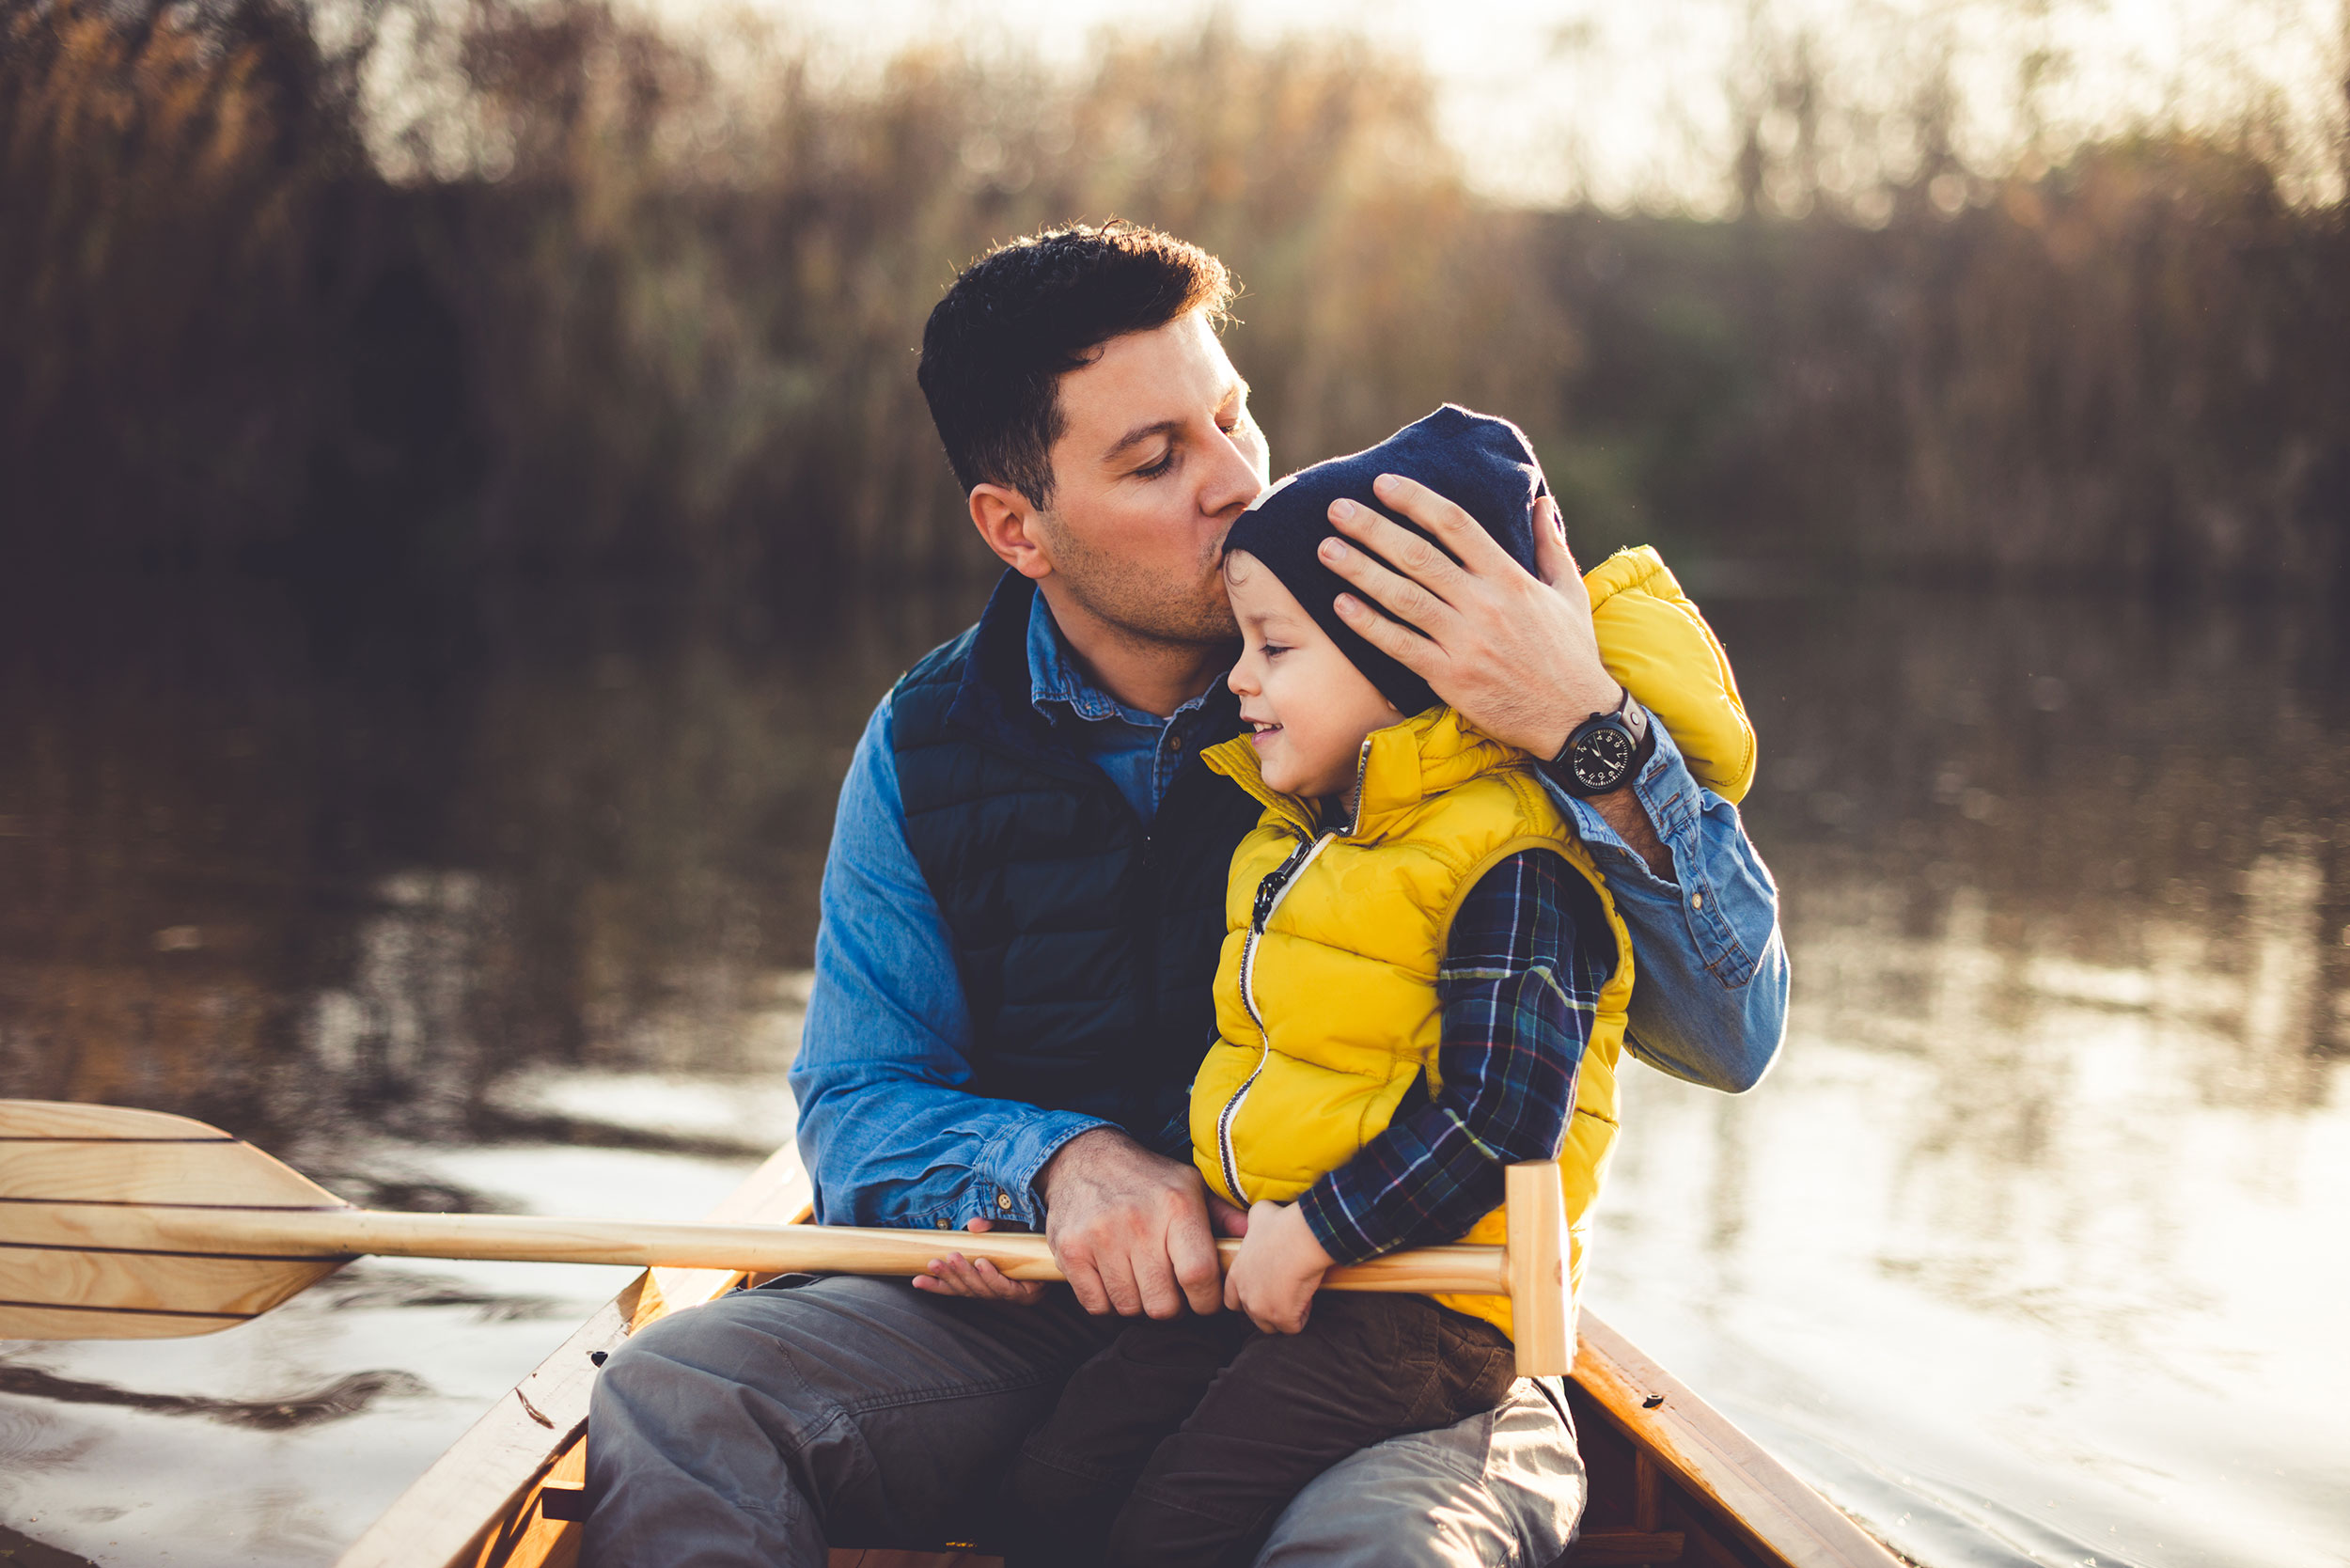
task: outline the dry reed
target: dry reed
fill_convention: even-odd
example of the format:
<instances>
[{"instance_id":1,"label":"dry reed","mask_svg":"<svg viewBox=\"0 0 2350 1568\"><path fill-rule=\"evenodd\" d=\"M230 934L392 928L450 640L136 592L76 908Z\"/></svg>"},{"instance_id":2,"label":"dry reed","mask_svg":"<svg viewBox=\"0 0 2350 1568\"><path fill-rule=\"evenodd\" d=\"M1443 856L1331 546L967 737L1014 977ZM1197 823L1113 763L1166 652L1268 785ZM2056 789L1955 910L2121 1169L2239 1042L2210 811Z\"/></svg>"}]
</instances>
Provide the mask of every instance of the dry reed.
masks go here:
<instances>
[{"instance_id":1,"label":"dry reed","mask_svg":"<svg viewBox=\"0 0 2350 1568\"><path fill-rule=\"evenodd\" d=\"M357 94L377 33L330 57L301 14L266 0L226 11L158 10L133 24L85 0L0 0L0 498L8 547L117 560L265 564L460 578L487 572L652 572L751 583L810 567L962 576L982 570L910 376L921 319L957 265L992 242L1058 219L1122 215L1165 226L1219 250L1248 286L1232 344L1285 463L1365 443L1445 397L1508 412L1533 431L1592 546L1640 537L1734 557L2014 572L2331 581L2350 510L2350 259L2342 210L2288 203L2255 146L2156 134L2083 148L2045 173L1966 173L1945 150L1882 192L1879 213L1825 196L1802 153L1777 168L1750 137L1737 173L1746 211L1730 220L1509 211L1476 196L1428 117L1426 80L1360 43L1259 49L1214 26L1184 39L1107 43L1080 73L918 49L863 84L824 77L776 40L683 42L588 0L555 8L475 0L448 36L439 120L409 137L414 172L389 177Z\"/></svg>"}]
</instances>

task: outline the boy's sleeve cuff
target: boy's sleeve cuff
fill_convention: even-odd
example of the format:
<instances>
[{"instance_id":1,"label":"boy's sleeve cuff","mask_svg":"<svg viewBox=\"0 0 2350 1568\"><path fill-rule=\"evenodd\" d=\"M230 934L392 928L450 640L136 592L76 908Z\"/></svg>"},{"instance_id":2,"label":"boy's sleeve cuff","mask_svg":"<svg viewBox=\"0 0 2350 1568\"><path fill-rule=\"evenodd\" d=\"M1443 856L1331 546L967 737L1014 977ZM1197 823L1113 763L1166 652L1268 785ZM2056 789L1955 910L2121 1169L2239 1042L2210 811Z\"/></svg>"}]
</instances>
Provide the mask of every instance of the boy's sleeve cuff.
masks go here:
<instances>
[{"instance_id":1,"label":"boy's sleeve cuff","mask_svg":"<svg viewBox=\"0 0 2350 1568\"><path fill-rule=\"evenodd\" d=\"M1347 1212L1343 1199L1337 1193L1327 1174L1297 1199L1299 1209L1316 1241L1339 1265L1363 1262L1393 1247L1393 1242L1382 1247L1366 1236L1355 1217Z\"/></svg>"}]
</instances>

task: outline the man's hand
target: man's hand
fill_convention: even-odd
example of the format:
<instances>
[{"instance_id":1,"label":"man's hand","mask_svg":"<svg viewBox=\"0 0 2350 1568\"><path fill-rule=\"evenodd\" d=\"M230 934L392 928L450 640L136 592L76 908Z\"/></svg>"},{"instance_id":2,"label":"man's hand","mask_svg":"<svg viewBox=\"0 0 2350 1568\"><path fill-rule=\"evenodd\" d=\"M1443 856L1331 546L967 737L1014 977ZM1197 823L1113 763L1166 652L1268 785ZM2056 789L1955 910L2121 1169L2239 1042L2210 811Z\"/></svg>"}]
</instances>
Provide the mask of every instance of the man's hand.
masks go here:
<instances>
[{"instance_id":1,"label":"man's hand","mask_svg":"<svg viewBox=\"0 0 2350 1568\"><path fill-rule=\"evenodd\" d=\"M1556 758L1575 728L1593 714L1614 711L1623 693L1601 660L1587 591L1550 496L1538 498L1533 521L1537 573L1524 572L1468 512L1409 478L1386 474L1373 485L1381 501L1430 531L1460 562L1369 508L1340 499L1329 510L1333 525L1397 568L1394 572L1340 540L1324 541L1320 557L1336 573L1411 626L1382 616L1352 593L1338 597L1335 608L1350 628L1425 679L1436 695L1487 734L1544 759ZM1589 802L1660 880L1675 881L1671 858L1635 792L1626 786Z\"/></svg>"},{"instance_id":2,"label":"man's hand","mask_svg":"<svg viewBox=\"0 0 2350 1568\"><path fill-rule=\"evenodd\" d=\"M1219 1225L1212 1225L1206 1186L1193 1167L1158 1156L1115 1128L1098 1127L1079 1135L1061 1147L1041 1171L1037 1184L1046 1208L1045 1236L1079 1303L1089 1312L1171 1319L1185 1308L1203 1314L1218 1309L1223 1294L1214 1230L1239 1233L1230 1221L1241 1216L1227 1203Z\"/></svg>"},{"instance_id":3,"label":"man's hand","mask_svg":"<svg viewBox=\"0 0 2350 1568\"><path fill-rule=\"evenodd\" d=\"M975 1262L952 1252L942 1259L929 1260L926 1274L913 1278L913 1287L930 1294L995 1301L1023 1306L1033 1305L1042 1297L1046 1285L1037 1281L1017 1281L1005 1277L992 1261L982 1258ZM971 1233L986 1233L995 1228L986 1217L973 1217L964 1228Z\"/></svg>"},{"instance_id":4,"label":"man's hand","mask_svg":"<svg viewBox=\"0 0 2350 1568\"><path fill-rule=\"evenodd\" d=\"M1249 1211L1246 1236L1225 1282L1224 1298L1226 1307L1246 1312L1257 1328L1267 1333L1295 1334L1303 1330L1309 1316L1313 1295L1334 1261L1315 1237L1297 1205L1259 1202Z\"/></svg>"},{"instance_id":5,"label":"man's hand","mask_svg":"<svg viewBox=\"0 0 2350 1568\"><path fill-rule=\"evenodd\" d=\"M1414 480L1386 474L1373 486L1381 502L1417 523L1445 546L1442 551L1372 510L1343 499L1331 504L1329 519L1341 533L1392 565L1393 571L1340 540L1324 541L1320 553L1324 565L1408 626L1381 615L1352 593L1338 597L1337 612L1354 631L1423 678L1439 697L1488 735L1545 759L1557 756L1574 728L1593 713L1613 711L1622 693L1601 661L1587 594L1549 496L1538 500L1534 521L1537 575L1523 570L1469 513Z\"/></svg>"}]
</instances>

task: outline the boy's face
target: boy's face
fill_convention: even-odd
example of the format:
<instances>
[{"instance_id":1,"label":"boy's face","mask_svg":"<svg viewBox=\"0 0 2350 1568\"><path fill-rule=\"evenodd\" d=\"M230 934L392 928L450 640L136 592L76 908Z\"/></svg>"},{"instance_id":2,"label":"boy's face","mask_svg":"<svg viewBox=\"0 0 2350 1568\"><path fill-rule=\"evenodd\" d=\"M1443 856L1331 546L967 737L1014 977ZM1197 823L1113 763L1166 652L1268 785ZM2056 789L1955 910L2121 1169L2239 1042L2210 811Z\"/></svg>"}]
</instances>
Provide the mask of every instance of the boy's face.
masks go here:
<instances>
[{"instance_id":1,"label":"boy's face","mask_svg":"<svg viewBox=\"0 0 2350 1568\"><path fill-rule=\"evenodd\" d=\"M1247 553L1235 551L1224 557L1224 581L1246 647L1227 683L1240 699L1241 717L1251 726L1264 781L1277 792L1308 797L1347 794L1355 783L1358 753L1366 736L1402 717L1304 609L1274 572Z\"/></svg>"}]
</instances>

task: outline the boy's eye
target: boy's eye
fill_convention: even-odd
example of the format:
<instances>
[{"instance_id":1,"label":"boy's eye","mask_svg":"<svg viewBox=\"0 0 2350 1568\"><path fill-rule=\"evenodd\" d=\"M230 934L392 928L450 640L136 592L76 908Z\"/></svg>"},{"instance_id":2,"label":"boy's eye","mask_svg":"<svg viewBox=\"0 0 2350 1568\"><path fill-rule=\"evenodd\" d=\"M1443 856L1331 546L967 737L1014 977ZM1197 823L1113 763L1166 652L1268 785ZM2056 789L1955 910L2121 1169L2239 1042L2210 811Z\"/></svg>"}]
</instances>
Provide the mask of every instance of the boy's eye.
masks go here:
<instances>
[{"instance_id":1,"label":"boy's eye","mask_svg":"<svg viewBox=\"0 0 2350 1568\"><path fill-rule=\"evenodd\" d=\"M1289 651L1288 646L1272 644L1268 643L1263 646L1262 651L1264 656L1270 659Z\"/></svg>"}]
</instances>

